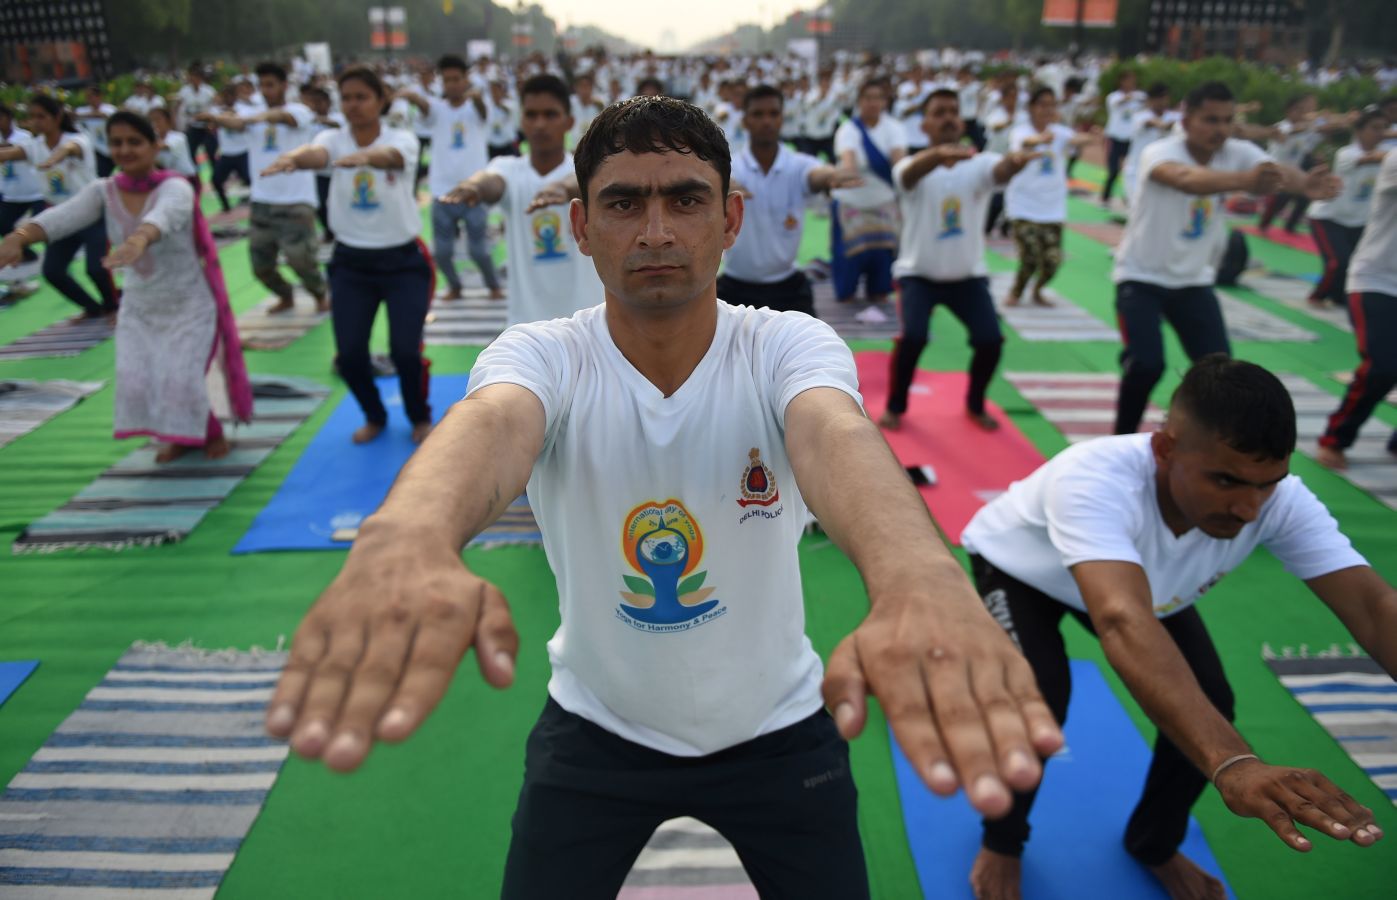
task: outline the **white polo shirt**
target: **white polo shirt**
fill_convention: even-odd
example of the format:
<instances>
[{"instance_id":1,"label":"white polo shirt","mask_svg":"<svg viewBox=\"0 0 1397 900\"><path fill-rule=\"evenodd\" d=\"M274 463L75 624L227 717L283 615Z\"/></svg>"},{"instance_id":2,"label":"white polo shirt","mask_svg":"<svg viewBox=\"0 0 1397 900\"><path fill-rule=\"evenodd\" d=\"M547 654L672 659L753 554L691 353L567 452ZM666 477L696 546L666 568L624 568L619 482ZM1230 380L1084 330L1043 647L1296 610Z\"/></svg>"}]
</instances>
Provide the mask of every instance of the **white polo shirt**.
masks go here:
<instances>
[{"instance_id":1,"label":"white polo shirt","mask_svg":"<svg viewBox=\"0 0 1397 900\"><path fill-rule=\"evenodd\" d=\"M1117 140L1129 142L1132 138L1134 126L1133 121L1134 117L1142 108L1146 100L1145 92L1137 90L1129 93L1117 90L1107 95L1106 102L1108 118L1104 131L1107 137Z\"/></svg>"},{"instance_id":2,"label":"white polo shirt","mask_svg":"<svg viewBox=\"0 0 1397 900\"><path fill-rule=\"evenodd\" d=\"M724 274L742 281L767 284L782 281L797 271L796 261L803 230L806 198L810 197L809 174L822 163L812 156L790 150L782 144L769 172L765 172L747 147L732 160L732 178L751 191L752 197L746 201L744 221L735 243L724 255Z\"/></svg>"},{"instance_id":3,"label":"white polo shirt","mask_svg":"<svg viewBox=\"0 0 1397 900\"><path fill-rule=\"evenodd\" d=\"M194 120L195 116L210 111L217 98L217 92L209 83L204 83L196 87L190 83L181 87L177 93L177 98L180 104L179 109L182 127L186 128L195 127L204 128L205 124Z\"/></svg>"},{"instance_id":4,"label":"white polo shirt","mask_svg":"<svg viewBox=\"0 0 1397 900\"><path fill-rule=\"evenodd\" d=\"M904 159L893 168L894 182L898 187L903 225L898 257L893 266L894 277L913 276L947 282L987 276L988 272L984 257L984 227L990 201L997 188L993 173L1002 156L985 151L949 167L937 166L909 191L902 188L902 174L912 163L912 156Z\"/></svg>"},{"instance_id":5,"label":"white polo shirt","mask_svg":"<svg viewBox=\"0 0 1397 900\"><path fill-rule=\"evenodd\" d=\"M1389 151L1380 168L1374 190L1373 201L1368 223L1350 262L1346 285L1347 292L1377 292L1397 300L1397 151Z\"/></svg>"},{"instance_id":6,"label":"white polo shirt","mask_svg":"<svg viewBox=\"0 0 1397 900\"><path fill-rule=\"evenodd\" d=\"M1088 561L1116 561L1139 564L1149 580L1155 616L1162 618L1188 608L1225 575L1246 560L1258 545L1265 545L1293 576L1305 581L1366 562L1339 530L1335 519L1295 474L1283 479L1256 518L1231 539L1214 539L1196 528L1177 537L1165 522L1158 505L1155 461L1149 434L1101 437L1069 447L977 512L961 536L963 546L1014 578L1077 610L1087 609L1070 567Z\"/></svg>"},{"instance_id":7,"label":"white polo shirt","mask_svg":"<svg viewBox=\"0 0 1397 900\"><path fill-rule=\"evenodd\" d=\"M486 117L481 116L474 102L466 100L458 107L439 97L428 97L429 111L420 121L429 128L431 139L431 153L428 177L429 190L434 198L449 192L462 181L484 168L488 162L488 123Z\"/></svg>"},{"instance_id":8,"label":"white polo shirt","mask_svg":"<svg viewBox=\"0 0 1397 900\"><path fill-rule=\"evenodd\" d=\"M354 168L333 167L327 205L328 222L339 244L362 249L380 249L400 246L419 238L421 227L421 218L416 202L414 184L420 144L411 131L390 128L383 124L378 140L367 146L359 146L348 128L325 130L315 137L314 145L327 149L332 166L339 158L373 147L388 146L397 149L403 158L404 166L402 170L383 170L365 166ZM314 190L314 172L307 170L304 174L310 177Z\"/></svg>"},{"instance_id":9,"label":"white polo shirt","mask_svg":"<svg viewBox=\"0 0 1397 900\"><path fill-rule=\"evenodd\" d=\"M1201 166L1188 151L1184 135L1174 135L1154 143L1142 153L1137 185L1124 234L1116 253L1113 281L1137 281L1171 289L1215 284L1215 261L1225 239L1221 210L1222 195L1191 195L1165 185L1149 177L1156 166L1171 162ZM1212 170L1238 172L1250 169L1271 158L1252 142L1230 138L1205 166Z\"/></svg>"},{"instance_id":10,"label":"white polo shirt","mask_svg":"<svg viewBox=\"0 0 1397 900\"><path fill-rule=\"evenodd\" d=\"M517 384L536 394L545 412L545 439L527 488L558 589L561 624L547 647L552 668L549 693L560 706L629 741L669 754L690 757L713 753L796 723L821 709L822 664L807 639L797 546L804 528L806 510L785 447L785 412L796 395L817 387L835 388L860 401L851 351L827 324L802 314L717 303L718 321L711 345L684 384L667 398L626 359L611 337L604 304L565 319L514 326L481 353L469 377L469 393L497 383Z\"/></svg>"},{"instance_id":11,"label":"white polo shirt","mask_svg":"<svg viewBox=\"0 0 1397 900\"><path fill-rule=\"evenodd\" d=\"M290 114L296 122L294 126L261 122L250 125L245 129L248 143L249 166L252 182L250 196L251 202L275 205L318 204L314 171L300 170L293 173L264 177L259 173L283 154L311 142L315 135L314 113L302 103L287 103L274 109Z\"/></svg>"}]
</instances>

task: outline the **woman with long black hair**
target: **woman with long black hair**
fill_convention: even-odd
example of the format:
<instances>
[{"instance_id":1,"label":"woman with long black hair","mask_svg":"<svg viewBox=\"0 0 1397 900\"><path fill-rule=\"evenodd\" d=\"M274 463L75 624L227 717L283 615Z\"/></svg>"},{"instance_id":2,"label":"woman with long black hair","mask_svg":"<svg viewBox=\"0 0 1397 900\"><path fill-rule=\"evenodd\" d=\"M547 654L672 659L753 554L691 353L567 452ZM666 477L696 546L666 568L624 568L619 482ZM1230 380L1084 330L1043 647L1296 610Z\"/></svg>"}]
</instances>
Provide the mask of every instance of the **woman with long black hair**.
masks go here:
<instances>
[{"instance_id":1,"label":"woman with long black hair","mask_svg":"<svg viewBox=\"0 0 1397 900\"><path fill-rule=\"evenodd\" d=\"M45 200L51 208L68 201L97 178L95 152L89 139L78 130L64 105L49 95L38 95L30 99L28 124L34 135L28 142L0 148L0 163L29 161L39 170ZM99 217L94 223L59 240L48 243L42 265L42 274L51 285L83 310L78 320L115 316L118 304L118 294L110 273L101 263L109 248L104 221ZM101 295L100 304L67 271L80 248L85 252L85 271Z\"/></svg>"}]
</instances>

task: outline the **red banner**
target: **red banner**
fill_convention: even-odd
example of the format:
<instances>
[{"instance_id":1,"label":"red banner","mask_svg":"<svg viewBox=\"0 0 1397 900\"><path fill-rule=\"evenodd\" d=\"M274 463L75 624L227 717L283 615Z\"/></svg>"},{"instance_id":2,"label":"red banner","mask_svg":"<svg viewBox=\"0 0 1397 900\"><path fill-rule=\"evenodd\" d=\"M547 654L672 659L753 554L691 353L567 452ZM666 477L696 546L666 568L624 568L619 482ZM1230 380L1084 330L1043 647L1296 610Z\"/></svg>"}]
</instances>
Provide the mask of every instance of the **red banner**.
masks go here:
<instances>
[{"instance_id":1,"label":"red banner","mask_svg":"<svg viewBox=\"0 0 1397 900\"><path fill-rule=\"evenodd\" d=\"M1082 23L1085 27L1106 28L1115 26L1118 9L1118 0L1044 0L1042 24L1050 26L1076 26L1080 11Z\"/></svg>"}]
</instances>

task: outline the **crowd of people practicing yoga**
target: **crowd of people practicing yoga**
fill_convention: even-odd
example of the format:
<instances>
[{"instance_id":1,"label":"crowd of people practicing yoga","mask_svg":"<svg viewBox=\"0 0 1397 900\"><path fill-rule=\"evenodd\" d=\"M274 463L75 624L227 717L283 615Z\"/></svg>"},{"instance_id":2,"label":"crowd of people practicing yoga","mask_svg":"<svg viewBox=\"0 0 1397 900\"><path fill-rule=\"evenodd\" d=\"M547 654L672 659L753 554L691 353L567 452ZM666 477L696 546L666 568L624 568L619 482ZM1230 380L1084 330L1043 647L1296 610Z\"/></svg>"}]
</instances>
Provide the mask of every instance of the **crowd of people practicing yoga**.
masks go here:
<instances>
[{"instance_id":1,"label":"crowd of people practicing yoga","mask_svg":"<svg viewBox=\"0 0 1397 900\"><path fill-rule=\"evenodd\" d=\"M508 65L448 55L416 72L353 64L329 78L266 62L216 88L196 64L176 93L109 97L95 84L71 102L37 90L22 108L0 108L0 267L24 265L43 244L42 276L89 318L115 322L115 436L152 436L162 460L230 452L224 422L250 419L252 395L216 247L200 203L207 169L224 217L246 202L251 271L277 299L271 316L309 303L332 319L336 369L364 412L354 443L372 442L390 425L369 349L380 305L416 452L301 626L267 716L268 731L338 771L357 768L377 740L404 740L432 710L468 649L493 686L511 683L518 640L503 593L467 569L460 549L527 489L558 588L563 622L550 644L549 700L531 737L504 881L505 897L613 897L655 826L679 814L703 818L733 844L761 896L864 898L869 892L846 742L862 731L875 695L904 753L934 793L962 790L984 818L982 848L968 876L980 899L1017 898L1035 791L1060 746L1071 685L1061 625L1068 616L1084 625L1160 734L1124 846L1176 898L1225 897L1223 886L1180 852L1192 806L1210 784L1238 816L1259 818L1293 851L1312 849L1298 826L1366 848L1384 836L1372 812L1302 760L1260 758L1233 725L1234 698L1195 601L1263 544L1328 607L1386 672L1397 673L1397 591L1363 559L1289 464L1298 444L1294 403L1276 374L1233 357L1214 285L1228 246L1228 208L1258 207L1260 229L1308 227L1323 260L1311 302L1346 307L1361 360L1313 455L1335 469L1397 377L1397 96L1362 110L1318 110L1313 94L1297 94L1278 123L1256 123L1226 84L1207 81L1180 97L1123 69L1100 92L1101 67L1056 63L984 77L974 61L936 68L914 57L844 58L824 69L802 58L612 58L600 53ZM938 304L965 324L972 350L964 412L995 442L1001 424L985 403L1005 346L997 305L1052 305L1076 157L1099 151L1107 169L1100 202L1126 216L1112 275L1122 342L1114 434L1073 445L981 508L963 534L973 578L955 561L883 435L917 416L911 388ZM478 356L464 397L434 428L422 349L431 303L461 301L466 289L453 255L462 236L488 302L504 303L510 327ZM865 409L849 346L816 314L810 269L798 263L807 210L828 210L832 240L823 276L865 324L899 319L885 409ZM797 544L811 516L857 567L871 600L868 616L822 663L806 638ZM1158 431L1136 433L1166 368L1165 321L1191 360ZM999 228L1012 235L1018 267L1007 294L992 296L985 248ZM491 208L501 211L508 272L494 264ZM87 285L68 273L82 249Z\"/></svg>"}]
</instances>

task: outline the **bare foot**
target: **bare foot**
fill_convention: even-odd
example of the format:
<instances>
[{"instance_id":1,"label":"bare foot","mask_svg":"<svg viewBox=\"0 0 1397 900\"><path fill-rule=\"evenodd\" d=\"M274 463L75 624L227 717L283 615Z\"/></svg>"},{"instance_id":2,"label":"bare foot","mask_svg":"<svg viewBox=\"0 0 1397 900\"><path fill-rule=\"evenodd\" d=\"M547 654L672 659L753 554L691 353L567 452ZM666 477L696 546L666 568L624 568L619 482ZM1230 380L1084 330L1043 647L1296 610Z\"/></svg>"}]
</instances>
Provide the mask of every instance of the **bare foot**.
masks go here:
<instances>
[{"instance_id":1,"label":"bare foot","mask_svg":"<svg viewBox=\"0 0 1397 900\"><path fill-rule=\"evenodd\" d=\"M975 900L1021 900L1021 862L1018 858L1007 856L981 848L974 862L969 880Z\"/></svg>"},{"instance_id":2,"label":"bare foot","mask_svg":"<svg viewBox=\"0 0 1397 900\"><path fill-rule=\"evenodd\" d=\"M228 456L231 450L231 446L226 437L220 436L219 438L207 442L204 446L204 454L206 458L213 459L220 459Z\"/></svg>"},{"instance_id":3,"label":"bare foot","mask_svg":"<svg viewBox=\"0 0 1397 900\"><path fill-rule=\"evenodd\" d=\"M896 431L900 428L901 416L900 414L885 410L878 420L878 427L892 431Z\"/></svg>"},{"instance_id":4,"label":"bare foot","mask_svg":"<svg viewBox=\"0 0 1397 900\"><path fill-rule=\"evenodd\" d=\"M1221 882L1206 872L1182 854L1177 853L1163 865L1150 867L1151 871L1164 887L1172 900L1226 900L1227 894Z\"/></svg>"},{"instance_id":5,"label":"bare foot","mask_svg":"<svg viewBox=\"0 0 1397 900\"><path fill-rule=\"evenodd\" d=\"M430 422L421 422L413 425L411 438L414 444L420 445L425 440L432 430L433 426Z\"/></svg>"},{"instance_id":6,"label":"bare foot","mask_svg":"<svg viewBox=\"0 0 1397 900\"><path fill-rule=\"evenodd\" d=\"M504 291L499 288L494 288L489 291L489 299L493 301L501 301L506 299Z\"/></svg>"},{"instance_id":7,"label":"bare foot","mask_svg":"<svg viewBox=\"0 0 1397 900\"><path fill-rule=\"evenodd\" d=\"M176 444L162 444L155 457L155 462L158 464L170 463L184 455L189 449L188 447Z\"/></svg>"},{"instance_id":8,"label":"bare foot","mask_svg":"<svg viewBox=\"0 0 1397 900\"><path fill-rule=\"evenodd\" d=\"M971 410L967 409L967 416L985 431L997 431L1000 427L1000 423L986 412L981 412L977 413Z\"/></svg>"},{"instance_id":9,"label":"bare foot","mask_svg":"<svg viewBox=\"0 0 1397 900\"><path fill-rule=\"evenodd\" d=\"M1007 295L1003 304L1006 307L1017 307L1020 303L1020 299L1019 295L1010 293L1012 294Z\"/></svg>"},{"instance_id":10,"label":"bare foot","mask_svg":"<svg viewBox=\"0 0 1397 900\"><path fill-rule=\"evenodd\" d=\"M463 299L462 291L458 288L452 288L443 293L439 298L443 301L458 301Z\"/></svg>"},{"instance_id":11,"label":"bare foot","mask_svg":"<svg viewBox=\"0 0 1397 900\"><path fill-rule=\"evenodd\" d=\"M868 298L870 304L875 305L880 305L884 303L888 300L888 294L879 294L877 295L873 295Z\"/></svg>"},{"instance_id":12,"label":"bare foot","mask_svg":"<svg viewBox=\"0 0 1397 900\"><path fill-rule=\"evenodd\" d=\"M362 444L367 443L377 438L384 430L386 426L373 423L365 423L352 434L352 441L356 444Z\"/></svg>"},{"instance_id":13,"label":"bare foot","mask_svg":"<svg viewBox=\"0 0 1397 900\"><path fill-rule=\"evenodd\" d=\"M267 310L267 315L278 315L290 311L294 309L294 298L279 298L277 302Z\"/></svg>"},{"instance_id":14,"label":"bare foot","mask_svg":"<svg viewBox=\"0 0 1397 900\"><path fill-rule=\"evenodd\" d=\"M1316 461L1330 469L1343 470L1347 469L1347 461L1344 452L1340 449L1321 445L1317 449L1315 455Z\"/></svg>"},{"instance_id":15,"label":"bare foot","mask_svg":"<svg viewBox=\"0 0 1397 900\"><path fill-rule=\"evenodd\" d=\"M1035 292L1032 298L1033 305L1044 307L1052 307L1054 306L1053 302L1048 299L1040 292Z\"/></svg>"},{"instance_id":16,"label":"bare foot","mask_svg":"<svg viewBox=\"0 0 1397 900\"><path fill-rule=\"evenodd\" d=\"M315 298L315 308L317 313L328 313L330 310L330 298L328 294L323 296Z\"/></svg>"}]
</instances>

